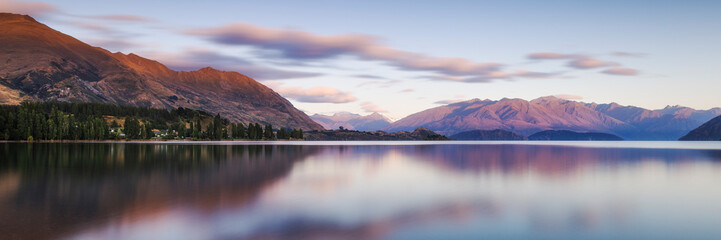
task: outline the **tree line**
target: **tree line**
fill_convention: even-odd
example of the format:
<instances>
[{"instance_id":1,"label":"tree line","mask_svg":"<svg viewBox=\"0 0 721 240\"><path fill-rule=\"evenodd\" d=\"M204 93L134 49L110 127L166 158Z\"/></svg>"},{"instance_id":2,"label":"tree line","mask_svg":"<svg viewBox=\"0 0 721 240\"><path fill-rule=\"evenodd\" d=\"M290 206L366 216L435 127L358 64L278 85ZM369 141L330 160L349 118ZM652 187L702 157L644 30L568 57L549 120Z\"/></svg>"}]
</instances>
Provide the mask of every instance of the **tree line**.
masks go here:
<instances>
[{"instance_id":1,"label":"tree line","mask_svg":"<svg viewBox=\"0 0 721 240\"><path fill-rule=\"evenodd\" d=\"M117 139L182 139L205 140L238 139L266 140L285 139L303 139L302 129L281 128L274 132L273 126L268 124L264 127L257 123L250 123L247 127L241 123L232 123L216 114L215 117L203 111L181 108L170 110L97 103L73 103L45 102L33 103L25 102L20 105L0 105L0 139L11 140L94 140ZM115 120L108 120L109 116L122 119L122 124Z\"/></svg>"}]
</instances>

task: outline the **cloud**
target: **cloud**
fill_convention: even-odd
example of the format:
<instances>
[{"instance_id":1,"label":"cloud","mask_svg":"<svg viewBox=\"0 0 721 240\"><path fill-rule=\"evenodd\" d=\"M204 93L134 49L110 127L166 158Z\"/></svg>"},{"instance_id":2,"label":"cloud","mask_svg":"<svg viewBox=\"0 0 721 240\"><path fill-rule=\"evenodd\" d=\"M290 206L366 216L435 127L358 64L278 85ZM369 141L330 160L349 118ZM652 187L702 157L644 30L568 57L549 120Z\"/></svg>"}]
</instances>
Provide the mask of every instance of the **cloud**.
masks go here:
<instances>
[{"instance_id":1,"label":"cloud","mask_svg":"<svg viewBox=\"0 0 721 240\"><path fill-rule=\"evenodd\" d=\"M517 70L513 75L517 77L527 78L531 78L542 79L555 77L560 75L560 73L553 73L539 72L524 70Z\"/></svg>"},{"instance_id":2,"label":"cloud","mask_svg":"<svg viewBox=\"0 0 721 240\"><path fill-rule=\"evenodd\" d=\"M148 47L149 45L142 44L122 39L93 39L85 41L89 44L113 51L120 51L122 52L133 48L137 49L138 48Z\"/></svg>"},{"instance_id":3,"label":"cloud","mask_svg":"<svg viewBox=\"0 0 721 240\"><path fill-rule=\"evenodd\" d=\"M614 53L610 53L615 56L626 57L643 57L647 56L647 54L641 53L622 52L612 52Z\"/></svg>"},{"instance_id":4,"label":"cloud","mask_svg":"<svg viewBox=\"0 0 721 240\"><path fill-rule=\"evenodd\" d=\"M9 0L0 0L0 12L6 12L20 14L26 14L36 18L41 18L46 17L50 14L59 12L59 9L54 5L46 3L40 2L24 2Z\"/></svg>"},{"instance_id":5,"label":"cloud","mask_svg":"<svg viewBox=\"0 0 721 240\"><path fill-rule=\"evenodd\" d=\"M583 98L583 97L578 95L564 94L557 94L552 96L567 100L582 100Z\"/></svg>"},{"instance_id":6,"label":"cloud","mask_svg":"<svg viewBox=\"0 0 721 240\"><path fill-rule=\"evenodd\" d=\"M450 99L446 100L440 100L433 103L436 104L442 104L444 105L456 103L464 101L465 100L453 99Z\"/></svg>"},{"instance_id":7,"label":"cloud","mask_svg":"<svg viewBox=\"0 0 721 240\"><path fill-rule=\"evenodd\" d=\"M416 91L413 89L408 88L409 89L404 89L398 92L402 93L407 93Z\"/></svg>"},{"instance_id":8,"label":"cloud","mask_svg":"<svg viewBox=\"0 0 721 240\"><path fill-rule=\"evenodd\" d=\"M616 66L620 65L619 64L614 62L608 62L595 59L591 58L581 58L569 62L567 65L570 67L580 69L587 69L603 67Z\"/></svg>"},{"instance_id":9,"label":"cloud","mask_svg":"<svg viewBox=\"0 0 721 240\"><path fill-rule=\"evenodd\" d=\"M294 59L325 59L345 55L349 55L372 61L383 61L404 70L415 71L430 71L450 75L462 75L486 78L494 78L492 74L504 66L499 63L481 63L458 57L435 57L419 53L409 52L391 48L378 43L378 38L373 36L360 34L334 35L318 35L302 31L287 29L277 29L261 27L243 23L235 23L220 27L186 30L185 34L200 36L219 44L251 46L278 51L282 57Z\"/></svg>"},{"instance_id":10,"label":"cloud","mask_svg":"<svg viewBox=\"0 0 721 240\"><path fill-rule=\"evenodd\" d=\"M83 20L84 21L60 21L63 23L72 25L81 28L98 32L104 34L115 34L119 32L117 31L112 29L106 25L102 25L87 21Z\"/></svg>"},{"instance_id":11,"label":"cloud","mask_svg":"<svg viewBox=\"0 0 721 240\"><path fill-rule=\"evenodd\" d=\"M511 77L511 75L504 72L494 72L487 74L487 76L462 76L452 75L440 74L428 76L424 78L434 81L451 81L455 82L476 83L485 83L493 81L495 79L507 79Z\"/></svg>"},{"instance_id":12,"label":"cloud","mask_svg":"<svg viewBox=\"0 0 721 240\"><path fill-rule=\"evenodd\" d=\"M599 60L586 55L578 54L567 54L548 52L538 52L527 55L527 59L540 60L546 60L561 59L570 60L567 64L568 67L579 69L590 69L604 67L622 66L619 63ZM631 74L630 69L617 67L619 68L612 68L618 70L608 70L603 72L603 73L615 75L635 75L635 73ZM630 57L632 56L639 57L644 54L623 52L615 52L611 55ZM538 77L542 77L544 75L530 74L529 77L537 76ZM622 72L621 69L625 69Z\"/></svg>"},{"instance_id":13,"label":"cloud","mask_svg":"<svg viewBox=\"0 0 721 240\"><path fill-rule=\"evenodd\" d=\"M580 57L580 55L566 54L557 53L549 52L537 52L535 53L531 53L527 55L527 58L533 60L544 60L563 59L575 59Z\"/></svg>"},{"instance_id":14,"label":"cloud","mask_svg":"<svg viewBox=\"0 0 721 240\"><path fill-rule=\"evenodd\" d=\"M343 92L337 89L329 87L316 87L308 89L304 89L295 87L291 87L287 88L277 88L277 92L285 97L293 99L300 102L315 103L346 103L356 101L356 98L347 92Z\"/></svg>"},{"instance_id":15,"label":"cloud","mask_svg":"<svg viewBox=\"0 0 721 240\"><path fill-rule=\"evenodd\" d=\"M392 86L396 84L402 82L399 80L371 80L373 81L369 81L363 82L357 85L357 87L372 86L376 86L379 88L387 88Z\"/></svg>"},{"instance_id":16,"label":"cloud","mask_svg":"<svg viewBox=\"0 0 721 240\"><path fill-rule=\"evenodd\" d=\"M195 70L208 66L223 70L236 71L243 74L258 80L272 80L313 77L322 75L318 73L285 70L262 66L237 57L224 55L211 50L200 48L188 48L185 52L177 53L147 52L142 54L165 64L169 67L176 70L184 70L188 71Z\"/></svg>"},{"instance_id":17,"label":"cloud","mask_svg":"<svg viewBox=\"0 0 721 240\"><path fill-rule=\"evenodd\" d=\"M387 113L388 111L384 109L383 109L371 102L365 102L361 103L361 108L366 112L372 112Z\"/></svg>"},{"instance_id":18,"label":"cloud","mask_svg":"<svg viewBox=\"0 0 721 240\"><path fill-rule=\"evenodd\" d=\"M143 16L126 14L119 14L115 15L102 15L90 16L86 16L87 18L91 18L103 20L114 21L136 22L149 22L153 20L151 19Z\"/></svg>"},{"instance_id":19,"label":"cloud","mask_svg":"<svg viewBox=\"0 0 721 240\"><path fill-rule=\"evenodd\" d=\"M613 75L628 76L634 76L638 74L638 71L634 69L628 68L617 67L615 68L610 68L606 70L602 71L602 73L607 74Z\"/></svg>"},{"instance_id":20,"label":"cloud","mask_svg":"<svg viewBox=\"0 0 721 240\"><path fill-rule=\"evenodd\" d=\"M497 71L488 73L486 76L461 76L441 74L426 76L424 78L434 81L449 81L470 83L489 82L493 81L495 79L508 79L506 80L517 78L531 78L542 79L555 77L560 75L560 73L553 73L537 72L525 70L517 70L513 72L505 72Z\"/></svg>"},{"instance_id":21,"label":"cloud","mask_svg":"<svg viewBox=\"0 0 721 240\"><path fill-rule=\"evenodd\" d=\"M367 74L359 74L357 75L352 75L352 77L358 78L375 79L385 79L385 78L380 76Z\"/></svg>"}]
</instances>

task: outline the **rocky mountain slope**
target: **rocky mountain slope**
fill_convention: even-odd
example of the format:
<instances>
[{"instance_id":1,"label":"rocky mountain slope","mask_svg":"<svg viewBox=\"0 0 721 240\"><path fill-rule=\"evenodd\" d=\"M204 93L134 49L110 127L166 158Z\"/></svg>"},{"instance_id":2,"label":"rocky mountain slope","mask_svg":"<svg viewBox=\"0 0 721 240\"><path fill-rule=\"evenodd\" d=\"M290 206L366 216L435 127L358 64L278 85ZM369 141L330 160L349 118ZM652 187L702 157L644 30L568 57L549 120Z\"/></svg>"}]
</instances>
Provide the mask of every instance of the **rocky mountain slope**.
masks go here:
<instances>
[{"instance_id":1,"label":"rocky mountain slope","mask_svg":"<svg viewBox=\"0 0 721 240\"><path fill-rule=\"evenodd\" d=\"M351 130L368 131L379 130L385 128L391 123L390 119L378 113L374 113L364 116L346 112L342 112L331 115L327 115L315 114L309 117L320 124L326 129L337 129L340 127Z\"/></svg>"},{"instance_id":2,"label":"rocky mountain slope","mask_svg":"<svg viewBox=\"0 0 721 240\"><path fill-rule=\"evenodd\" d=\"M615 103L607 104L584 103L552 97L544 97L529 101L519 99L483 100L477 99L441 106L410 115L391 124L383 130L388 131L407 131L421 126L446 135L452 135L456 133L473 130L488 130L499 129L516 133L526 136L545 130L567 130L579 132L603 132L615 134L625 139L642 140L674 140L703 123L700 119L706 121L717 111L721 114L721 109L717 108L706 110L695 110L688 108L678 108L681 110L651 110L630 106L622 106Z\"/></svg>"},{"instance_id":3,"label":"rocky mountain slope","mask_svg":"<svg viewBox=\"0 0 721 240\"><path fill-rule=\"evenodd\" d=\"M275 126L320 130L322 127L296 108L288 101L272 90L249 77L235 72L220 71L209 67L194 71L175 71L158 62L132 54L112 53L101 48L91 46L40 23L31 17L23 15L0 13L0 78L0 104L17 104L22 101L100 102L127 105L161 108L174 108L181 107L201 110L222 116L234 122L250 122L269 123Z\"/></svg>"}]
</instances>

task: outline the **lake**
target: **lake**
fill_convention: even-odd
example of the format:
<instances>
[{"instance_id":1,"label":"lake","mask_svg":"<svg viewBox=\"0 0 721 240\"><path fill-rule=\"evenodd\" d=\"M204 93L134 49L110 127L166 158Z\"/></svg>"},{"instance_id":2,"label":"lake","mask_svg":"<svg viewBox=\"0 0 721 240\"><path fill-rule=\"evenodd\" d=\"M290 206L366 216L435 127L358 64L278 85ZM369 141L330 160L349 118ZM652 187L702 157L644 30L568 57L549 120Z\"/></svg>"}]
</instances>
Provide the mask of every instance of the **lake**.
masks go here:
<instances>
[{"instance_id":1,"label":"lake","mask_svg":"<svg viewBox=\"0 0 721 240\"><path fill-rule=\"evenodd\" d=\"M721 142L162 142L158 143L0 143L0 239L565 239L721 239Z\"/></svg>"}]
</instances>

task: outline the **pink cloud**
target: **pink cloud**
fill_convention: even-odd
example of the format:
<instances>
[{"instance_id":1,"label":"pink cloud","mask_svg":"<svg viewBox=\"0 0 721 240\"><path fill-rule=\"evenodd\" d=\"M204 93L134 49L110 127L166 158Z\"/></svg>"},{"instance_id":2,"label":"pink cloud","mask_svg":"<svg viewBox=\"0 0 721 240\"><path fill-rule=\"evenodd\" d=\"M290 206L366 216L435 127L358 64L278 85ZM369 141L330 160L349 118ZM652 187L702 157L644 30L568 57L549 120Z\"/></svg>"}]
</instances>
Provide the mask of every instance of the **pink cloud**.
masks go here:
<instances>
[{"instance_id":1,"label":"pink cloud","mask_svg":"<svg viewBox=\"0 0 721 240\"><path fill-rule=\"evenodd\" d=\"M126 14L117 14L115 15L106 15L90 16L90 18L103 19L101 20L117 21L138 22L147 22L151 21L151 19L143 16Z\"/></svg>"},{"instance_id":2,"label":"pink cloud","mask_svg":"<svg viewBox=\"0 0 721 240\"><path fill-rule=\"evenodd\" d=\"M517 70L513 75L513 76L527 78L536 78L541 79L555 77L561 75L558 73L553 73L539 72L524 70Z\"/></svg>"},{"instance_id":3,"label":"pink cloud","mask_svg":"<svg viewBox=\"0 0 721 240\"><path fill-rule=\"evenodd\" d=\"M93 39L87 40L87 44L88 43L94 46L98 46L111 51L117 51L124 52L129 49L136 48L143 48L150 47L150 45L143 44L130 41L120 38L115 39Z\"/></svg>"},{"instance_id":4,"label":"pink cloud","mask_svg":"<svg viewBox=\"0 0 721 240\"><path fill-rule=\"evenodd\" d=\"M564 94L557 94L552 96L567 100L582 100L583 98L583 97L578 95Z\"/></svg>"},{"instance_id":5,"label":"pink cloud","mask_svg":"<svg viewBox=\"0 0 721 240\"><path fill-rule=\"evenodd\" d=\"M371 102L365 102L361 103L361 108L366 112L373 112L384 113L388 112L387 110L383 109Z\"/></svg>"},{"instance_id":6,"label":"pink cloud","mask_svg":"<svg viewBox=\"0 0 721 240\"><path fill-rule=\"evenodd\" d=\"M416 90L412 89L408 88L410 89L404 89L398 92L405 93L413 92Z\"/></svg>"},{"instance_id":7,"label":"pink cloud","mask_svg":"<svg viewBox=\"0 0 721 240\"><path fill-rule=\"evenodd\" d=\"M609 67L620 66L620 63L599 60L586 55L576 54L566 54L550 52L538 52L527 55L527 59L540 60L544 60L563 59L570 60L567 64L568 67L579 69L590 69L604 67ZM617 67L602 72L604 73L614 75L635 75L636 71L628 68ZM624 52L615 52L611 54L615 56L634 57L641 57L645 54ZM544 74L531 74L525 77L531 77L535 76L540 77L544 77Z\"/></svg>"},{"instance_id":8,"label":"pink cloud","mask_svg":"<svg viewBox=\"0 0 721 240\"><path fill-rule=\"evenodd\" d=\"M565 54L549 52L538 52L536 53L532 53L527 55L527 59L540 60L561 59L573 59L581 57L579 56L581 55Z\"/></svg>"},{"instance_id":9,"label":"pink cloud","mask_svg":"<svg viewBox=\"0 0 721 240\"><path fill-rule=\"evenodd\" d=\"M302 31L287 29L277 29L261 27L243 23L235 23L220 27L188 30L183 32L192 35L203 36L216 43L234 45L247 45L279 51L283 57L295 59L311 59L330 58L342 55L351 55L363 59L375 61L383 61L404 70L419 71L433 71L444 74L473 76L487 78L495 78L492 73L497 72L503 65L499 63L481 63L458 57L436 57L423 54L399 50L385 46L379 43L377 37L360 34L334 35L318 35Z\"/></svg>"},{"instance_id":10,"label":"pink cloud","mask_svg":"<svg viewBox=\"0 0 721 240\"><path fill-rule=\"evenodd\" d=\"M433 103L436 104L441 104L445 105L450 104L461 102L465 101L464 100L454 99L449 99L447 100L440 100Z\"/></svg>"},{"instance_id":11,"label":"pink cloud","mask_svg":"<svg viewBox=\"0 0 721 240\"><path fill-rule=\"evenodd\" d=\"M31 16L40 18L45 17L49 14L59 12L58 8L54 5L46 3L40 2L24 2L9 0L0 0L0 12L6 12L20 14L26 14Z\"/></svg>"},{"instance_id":12,"label":"pink cloud","mask_svg":"<svg viewBox=\"0 0 721 240\"><path fill-rule=\"evenodd\" d=\"M634 76L638 74L638 71L634 69L628 68L617 67L615 68L610 68L606 70L602 71L602 73L607 74L613 75L630 76Z\"/></svg>"},{"instance_id":13,"label":"pink cloud","mask_svg":"<svg viewBox=\"0 0 721 240\"><path fill-rule=\"evenodd\" d=\"M618 66L619 64L614 62L610 62L602 61L597 59L589 58L580 58L582 59L577 59L572 61L568 63L568 66L575 68L582 69L586 69L603 67L614 66Z\"/></svg>"},{"instance_id":14,"label":"pink cloud","mask_svg":"<svg viewBox=\"0 0 721 240\"><path fill-rule=\"evenodd\" d=\"M349 93L341 91L337 89L329 87L316 87L308 89L299 88L295 87L291 87L287 88L277 88L276 91L285 97L293 99L300 102L317 103L346 103L356 101L356 98Z\"/></svg>"},{"instance_id":15,"label":"pink cloud","mask_svg":"<svg viewBox=\"0 0 721 240\"><path fill-rule=\"evenodd\" d=\"M622 52L612 52L614 53L610 53L615 56L626 57L644 57L648 54L640 53Z\"/></svg>"},{"instance_id":16,"label":"pink cloud","mask_svg":"<svg viewBox=\"0 0 721 240\"><path fill-rule=\"evenodd\" d=\"M222 70L238 72L258 80L272 80L313 77L322 75L318 73L284 70L260 65L238 57L226 55L208 49L200 48L189 48L184 51L179 53L157 52L144 52L139 54L160 62L175 70L181 70L190 71L209 66Z\"/></svg>"}]
</instances>

